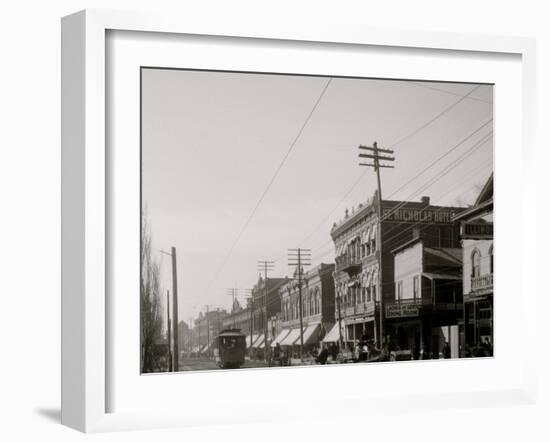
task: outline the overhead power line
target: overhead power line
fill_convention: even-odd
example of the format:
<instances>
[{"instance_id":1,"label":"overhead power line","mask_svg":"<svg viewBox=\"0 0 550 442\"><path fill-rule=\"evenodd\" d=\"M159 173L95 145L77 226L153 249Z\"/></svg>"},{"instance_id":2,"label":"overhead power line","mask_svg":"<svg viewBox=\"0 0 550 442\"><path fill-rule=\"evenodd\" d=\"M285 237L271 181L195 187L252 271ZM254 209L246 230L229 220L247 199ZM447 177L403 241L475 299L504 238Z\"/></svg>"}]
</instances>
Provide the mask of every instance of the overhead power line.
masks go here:
<instances>
[{"instance_id":1,"label":"overhead power line","mask_svg":"<svg viewBox=\"0 0 550 442\"><path fill-rule=\"evenodd\" d=\"M231 246L225 258L222 263L218 268L208 286L207 290L211 287L213 283L217 278L229 260L236 246L252 220L254 216L264 199L292 151L318 106L326 92L333 78L329 78L316 101L289 147L256 204Z\"/></svg>"},{"instance_id":2,"label":"overhead power line","mask_svg":"<svg viewBox=\"0 0 550 442\"><path fill-rule=\"evenodd\" d=\"M480 87L480 84L465 95L461 96L461 98L445 108L435 116L419 127L410 132L401 138L398 142L394 143L391 147L392 148L417 134L424 129L451 110L467 98L470 98L470 95ZM316 227L305 237L298 244L302 245L314 235L324 224L355 189L366 175L369 170L366 170L358 176L358 177L348 189L343 196ZM279 258L275 259L276 262L281 260L286 256L282 254ZM394 192L390 197L396 193ZM420 173L423 173L425 170Z\"/></svg>"}]
</instances>

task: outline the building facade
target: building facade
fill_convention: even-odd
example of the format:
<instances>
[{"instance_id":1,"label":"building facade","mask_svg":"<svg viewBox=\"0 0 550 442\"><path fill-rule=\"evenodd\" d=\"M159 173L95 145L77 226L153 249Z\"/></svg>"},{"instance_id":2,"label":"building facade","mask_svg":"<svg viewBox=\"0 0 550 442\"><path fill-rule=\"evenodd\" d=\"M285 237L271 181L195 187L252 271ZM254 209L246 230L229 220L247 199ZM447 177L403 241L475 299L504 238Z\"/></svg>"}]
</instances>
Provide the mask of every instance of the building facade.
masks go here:
<instances>
[{"instance_id":1,"label":"building facade","mask_svg":"<svg viewBox=\"0 0 550 442\"><path fill-rule=\"evenodd\" d=\"M193 353L198 354L203 354L208 355L211 349L211 345L214 339L223 328L222 321L227 315L227 311L220 309L207 311L206 313L200 312L198 317L195 321L192 333L195 344L193 348Z\"/></svg>"},{"instance_id":2,"label":"building facade","mask_svg":"<svg viewBox=\"0 0 550 442\"><path fill-rule=\"evenodd\" d=\"M381 339L386 340L385 315L384 303L394 301L394 257L391 251L397 247L410 241L422 233L428 246L439 247L457 247L459 243L459 233L458 228L452 217L461 212L463 208L437 206L431 205L429 197L422 197L421 202L382 200L381 219L378 219L377 193L373 197L350 212L346 209L345 218L332 226L331 235L335 248L335 268L334 277L336 300L336 318L341 327L342 341L349 346L361 338L374 339L378 347Z\"/></svg>"},{"instance_id":3,"label":"building facade","mask_svg":"<svg viewBox=\"0 0 550 442\"><path fill-rule=\"evenodd\" d=\"M422 351L424 357L436 358L443 357L459 358L459 321L462 316L463 307L462 286L462 248L438 248L426 246L430 241L420 236L394 250L394 298L386 303L385 308L386 325L391 341L390 347L399 350L409 350L414 358L418 359ZM446 352L446 343L450 351Z\"/></svg>"},{"instance_id":4,"label":"building facade","mask_svg":"<svg viewBox=\"0 0 550 442\"><path fill-rule=\"evenodd\" d=\"M252 310L252 321L251 328L252 332L247 337L248 347L250 355L256 358L267 358L266 348L269 350L270 346L270 342L268 342L267 347L265 341L267 332L267 340L270 341L271 318L276 317L281 311L281 304L279 294L280 287L288 281L288 278L264 278L260 275L257 282L251 290L251 296L250 307Z\"/></svg>"},{"instance_id":5,"label":"building facade","mask_svg":"<svg viewBox=\"0 0 550 442\"><path fill-rule=\"evenodd\" d=\"M303 343L303 352L307 353L318 347L329 330L333 327L335 320L335 293L333 276L335 265L323 263L306 272L302 271L301 279L297 268L292 279L288 280L279 290L281 307L279 331L271 345L273 346L277 344L288 349L295 357L299 356L300 347ZM301 290L302 308L300 313L300 280L301 282ZM300 332L300 314L301 312L302 332Z\"/></svg>"},{"instance_id":6,"label":"building facade","mask_svg":"<svg viewBox=\"0 0 550 442\"><path fill-rule=\"evenodd\" d=\"M249 305L245 306L246 307L241 306L237 299L233 304L231 312L226 315L222 320L222 329L239 329L242 333L246 334L250 334L252 322L251 310Z\"/></svg>"},{"instance_id":7,"label":"building facade","mask_svg":"<svg viewBox=\"0 0 550 442\"><path fill-rule=\"evenodd\" d=\"M493 286L494 262L493 217L493 175L491 174L472 207L455 217L456 222L460 222L460 230L463 252L463 282L464 312L460 330L461 336L461 343L466 356L493 356Z\"/></svg>"}]
</instances>

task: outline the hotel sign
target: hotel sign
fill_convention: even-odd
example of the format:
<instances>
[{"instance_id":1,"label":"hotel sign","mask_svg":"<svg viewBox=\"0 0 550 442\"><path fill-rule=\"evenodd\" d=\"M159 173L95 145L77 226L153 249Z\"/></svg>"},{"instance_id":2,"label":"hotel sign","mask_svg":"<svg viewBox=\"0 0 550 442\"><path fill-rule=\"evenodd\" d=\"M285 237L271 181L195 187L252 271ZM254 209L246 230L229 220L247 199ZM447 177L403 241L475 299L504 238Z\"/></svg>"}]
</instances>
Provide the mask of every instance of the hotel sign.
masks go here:
<instances>
[{"instance_id":1,"label":"hotel sign","mask_svg":"<svg viewBox=\"0 0 550 442\"><path fill-rule=\"evenodd\" d=\"M493 239L493 223L488 222L484 223L462 223L462 238L467 239Z\"/></svg>"},{"instance_id":2,"label":"hotel sign","mask_svg":"<svg viewBox=\"0 0 550 442\"><path fill-rule=\"evenodd\" d=\"M386 318L390 318L413 317L419 317L419 307L411 305L403 304L393 304L386 306Z\"/></svg>"},{"instance_id":3,"label":"hotel sign","mask_svg":"<svg viewBox=\"0 0 550 442\"><path fill-rule=\"evenodd\" d=\"M452 210L448 209L409 208L395 210L391 208L385 208L383 211L383 217L384 221L393 222L429 223L452 223L452 219L456 213Z\"/></svg>"}]
</instances>

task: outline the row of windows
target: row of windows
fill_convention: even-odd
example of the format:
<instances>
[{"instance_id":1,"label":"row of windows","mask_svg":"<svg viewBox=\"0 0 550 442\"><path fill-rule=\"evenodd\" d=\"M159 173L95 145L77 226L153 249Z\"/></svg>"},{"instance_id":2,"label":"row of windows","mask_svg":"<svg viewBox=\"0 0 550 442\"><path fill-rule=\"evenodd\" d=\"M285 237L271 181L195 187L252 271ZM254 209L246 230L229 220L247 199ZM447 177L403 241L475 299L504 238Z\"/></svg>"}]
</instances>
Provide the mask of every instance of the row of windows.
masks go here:
<instances>
[{"instance_id":1,"label":"row of windows","mask_svg":"<svg viewBox=\"0 0 550 442\"><path fill-rule=\"evenodd\" d=\"M321 314L321 299L319 290L316 290L315 295L311 290L307 295L303 295L302 304L302 315L305 317ZM283 301L282 310L282 321L288 321L300 318L299 301L298 296L294 299L287 299Z\"/></svg>"},{"instance_id":2,"label":"row of windows","mask_svg":"<svg viewBox=\"0 0 550 442\"><path fill-rule=\"evenodd\" d=\"M341 299L342 307L344 308L351 307L367 303L376 300L376 284L371 286L363 287L357 286L348 288L347 293L343 294Z\"/></svg>"},{"instance_id":3,"label":"row of windows","mask_svg":"<svg viewBox=\"0 0 550 442\"><path fill-rule=\"evenodd\" d=\"M358 238L351 242L347 247L347 251L345 255L348 259L360 259L370 255L376 252L376 240L373 238L365 243L361 243L360 239ZM336 262L339 263L339 259L337 256Z\"/></svg>"}]
</instances>

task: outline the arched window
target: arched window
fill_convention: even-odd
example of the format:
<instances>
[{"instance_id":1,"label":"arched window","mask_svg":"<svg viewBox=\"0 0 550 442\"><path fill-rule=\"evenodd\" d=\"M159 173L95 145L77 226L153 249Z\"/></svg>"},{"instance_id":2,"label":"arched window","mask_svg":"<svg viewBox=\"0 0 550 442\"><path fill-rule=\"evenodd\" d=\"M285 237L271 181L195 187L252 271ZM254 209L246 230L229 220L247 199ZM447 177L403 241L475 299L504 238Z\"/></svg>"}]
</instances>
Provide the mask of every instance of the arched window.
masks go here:
<instances>
[{"instance_id":1,"label":"arched window","mask_svg":"<svg viewBox=\"0 0 550 442\"><path fill-rule=\"evenodd\" d=\"M490 273L493 274L494 270L493 252L493 245L491 245L489 250L490 260Z\"/></svg>"},{"instance_id":2,"label":"arched window","mask_svg":"<svg viewBox=\"0 0 550 442\"><path fill-rule=\"evenodd\" d=\"M481 273L481 255L480 250L476 249L472 252L471 259L471 263L472 267L471 270L471 274L472 278L479 277Z\"/></svg>"}]
</instances>

